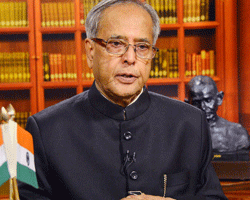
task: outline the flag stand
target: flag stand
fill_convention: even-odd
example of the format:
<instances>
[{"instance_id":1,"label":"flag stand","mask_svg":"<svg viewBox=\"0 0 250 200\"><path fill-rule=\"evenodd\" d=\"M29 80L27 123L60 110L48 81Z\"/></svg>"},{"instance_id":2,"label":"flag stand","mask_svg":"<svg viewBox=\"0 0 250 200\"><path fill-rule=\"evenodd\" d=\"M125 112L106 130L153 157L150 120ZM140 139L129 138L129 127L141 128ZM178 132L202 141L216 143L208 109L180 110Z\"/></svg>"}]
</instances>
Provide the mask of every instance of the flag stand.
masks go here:
<instances>
[{"instance_id":1,"label":"flag stand","mask_svg":"<svg viewBox=\"0 0 250 200\"><path fill-rule=\"evenodd\" d=\"M10 193L10 200L20 200L19 195L17 183L17 181L16 177L12 178L11 178L9 182L10 190L9 189Z\"/></svg>"}]
</instances>

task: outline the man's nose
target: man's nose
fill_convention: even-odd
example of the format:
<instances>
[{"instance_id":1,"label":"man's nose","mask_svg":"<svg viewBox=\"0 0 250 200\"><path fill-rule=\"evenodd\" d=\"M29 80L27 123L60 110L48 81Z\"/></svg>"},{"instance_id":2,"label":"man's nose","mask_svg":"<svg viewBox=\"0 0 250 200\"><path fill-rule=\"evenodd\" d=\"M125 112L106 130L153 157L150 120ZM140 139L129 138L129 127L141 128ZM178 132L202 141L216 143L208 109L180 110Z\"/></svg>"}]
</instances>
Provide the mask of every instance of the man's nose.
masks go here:
<instances>
[{"instance_id":1,"label":"man's nose","mask_svg":"<svg viewBox=\"0 0 250 200\"><path fill-rule=\"evenodd\" d=\"M123 56L124 61L128 62L129 64L133 64L135 62L136 56L136 51L135 46L134 46L131 44L130 43L126 51Z\"/></svg>"}]
</instances>

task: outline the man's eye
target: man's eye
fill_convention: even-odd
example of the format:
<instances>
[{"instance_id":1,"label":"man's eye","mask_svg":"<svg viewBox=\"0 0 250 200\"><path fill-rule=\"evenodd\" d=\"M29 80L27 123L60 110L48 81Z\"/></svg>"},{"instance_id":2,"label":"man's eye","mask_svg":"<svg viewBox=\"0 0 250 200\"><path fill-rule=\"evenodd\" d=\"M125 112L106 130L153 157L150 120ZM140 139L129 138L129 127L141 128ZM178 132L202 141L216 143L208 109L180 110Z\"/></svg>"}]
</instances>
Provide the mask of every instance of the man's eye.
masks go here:
<instances>
[{"instance_id":1,"label":"man's eye","mask_svg":"<svg viewBox=\"0 0 250 200\"><path fill-rule=\"evenodd\" d=\"M148 50L149 49L149 45L147 44L141 43L136 45L139 50Z\"/></svg>"},{"instance_id":2,"label":"man's eye","mask_svg":"<svg viewBox=\"0 0 250 200\"><path fill-rule=\"evenodd\" d=\"M123 45L125 44L120 41L109 41L109 43L107 43L113 47L120 47L125 46Z\"/></svg>"}]
</instances>

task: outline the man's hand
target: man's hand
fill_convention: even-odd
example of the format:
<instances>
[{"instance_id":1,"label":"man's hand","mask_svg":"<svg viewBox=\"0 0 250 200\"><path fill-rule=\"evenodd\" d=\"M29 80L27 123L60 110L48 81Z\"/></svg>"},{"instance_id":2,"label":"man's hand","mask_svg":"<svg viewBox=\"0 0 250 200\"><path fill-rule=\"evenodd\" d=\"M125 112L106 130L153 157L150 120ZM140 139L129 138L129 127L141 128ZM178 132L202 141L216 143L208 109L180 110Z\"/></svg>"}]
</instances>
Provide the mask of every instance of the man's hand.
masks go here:
<instances>
[{"instance_id":1,"label":"man's hand","mask_svg":"<svg viewBox=\"0 0 250 200\"><path fill-rule=\"evenodd\" d=\"M174 199L166 197L166 198L158 196L147 195L143 193L144 194L138 195L130 195L120 200L174 200Z\"/></svg>"}]
</instances>

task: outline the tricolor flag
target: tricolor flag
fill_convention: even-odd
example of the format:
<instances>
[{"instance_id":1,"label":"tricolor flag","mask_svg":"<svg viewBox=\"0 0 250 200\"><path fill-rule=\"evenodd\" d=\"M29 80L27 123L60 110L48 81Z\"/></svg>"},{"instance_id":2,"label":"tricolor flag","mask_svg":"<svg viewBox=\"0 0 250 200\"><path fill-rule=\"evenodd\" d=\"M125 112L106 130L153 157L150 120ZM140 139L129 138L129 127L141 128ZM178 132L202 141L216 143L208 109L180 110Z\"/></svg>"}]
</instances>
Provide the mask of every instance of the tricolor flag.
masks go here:
<instances>
[{"instance_id":1,"label":"tricolor flag","mask_svg":"<svg viewBox=\"0 0 250 200\"><path fill-rule=\"evenodd\" d=\"M7 160L8 173L11 179L15 177L20 181L28 184L34 186L32 187L38 188L38 186L34 162L34 156L33 139L30 133L25 130L19 126L15 121L9 120L7 124L2 124L3 146L5 147L5 153ZM7 181L1 178L0 179L0 186L2 181ZM6 175L7 177L7 172Z\"/></svg>"},{"instance_id":2,"label":"tricolor flag","mask_svg":"<svg viewBox=\"0 0 250 200\"><path fill-rule=\"evenodd\" d=\"M10 179L10 174L8 170L7 159L5 149L4 141L3 140L2 129L0 126L0 186L8 180Z\"/></svg>"}]
</instances>

